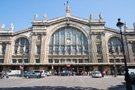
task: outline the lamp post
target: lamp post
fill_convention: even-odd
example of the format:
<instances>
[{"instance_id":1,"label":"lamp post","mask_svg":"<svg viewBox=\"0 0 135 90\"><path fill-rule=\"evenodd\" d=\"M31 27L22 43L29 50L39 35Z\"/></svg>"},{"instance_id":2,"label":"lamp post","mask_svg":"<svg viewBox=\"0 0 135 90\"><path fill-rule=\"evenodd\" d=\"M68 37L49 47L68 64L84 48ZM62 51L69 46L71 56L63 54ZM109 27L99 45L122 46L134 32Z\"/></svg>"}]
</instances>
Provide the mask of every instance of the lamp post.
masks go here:
<instances>
[{"instance_id":1,"label":"lamp post","mask_svg":"<svg viewBox=\"0 0 135 90\"><path fill-rule=\"evenodd\" d=\"M113 57L114 63L113 62L114 70L114 76L117 77L117 72L116 65L115 56L113 55L114 51L114 50L111 49L111 53ZM111 47L112 47L112 46L111 45Z\"/></svg>"},{"instance_id":2,"label":"lamp post","mask_svg":"<svg viewBox=\"0 0 135 90\"><path fill-rule=\"evenodd\" d=\"M22 63L23 61L22 65L23 63L22 67L23 65L22 72L22 78L24 75L24 61L25 53L24 50L22 56L23 54Z\"/></svg>"},{"instance_id":3,"label":"lamp post","mask_svg":"<svg viewBox=\"0 0 135 90\"><path fill-rule=\"evenodd\" d=\"M127 65L125 52L123 40L121 28L124 24L123 22L120 22L120 18L119 17L117 24L116 25L119 29L120 27L120 32L122 44L122 48L124 57L125 69L125 74L126 88L128 90L132 90L132 87L130 81L130 77L128 72L128 68Z\"/></svg>"}]
</instances>

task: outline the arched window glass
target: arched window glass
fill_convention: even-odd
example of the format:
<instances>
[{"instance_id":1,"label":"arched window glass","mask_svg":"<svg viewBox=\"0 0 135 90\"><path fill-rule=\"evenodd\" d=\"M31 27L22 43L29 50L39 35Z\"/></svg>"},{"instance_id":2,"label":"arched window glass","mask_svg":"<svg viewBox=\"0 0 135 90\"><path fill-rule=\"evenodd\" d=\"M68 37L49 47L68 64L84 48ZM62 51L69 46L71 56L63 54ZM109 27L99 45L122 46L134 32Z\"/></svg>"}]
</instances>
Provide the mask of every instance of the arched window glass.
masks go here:
<instances>
[{"instance_id":1,"label":"arched window glass","mask_svg":"<svg viewBox=\"0 0 135 90\"><path fill-rule=\"evenodd\" d=\"M14 53L17 54L23 54L24 51L27 55L29 52L29 41L25 38L20 38L16 40L15 43Z\"/></svg>"},{"instance_id":2,"label":"arched window glass","mask_svg":"<svg viewBox=\"0 0 135 90\"><path fill-rule=\"evenodd\" d=\"M58 30L55 32L54 33L51 37L49 47L49 54L64 54L62 55L66 54L70 55L71 54L80 54L78 55L83 54L88 54L88 42L86 36L79 30L74 28L68 27L64 27L66 28L62 28Z\"/></svg>"},{"instance_id":3,"label":"arched window glass","mask_svg":"<svg viewBox=\"0 0 135 90\"><path fill-rule=\"evenodd\" d=\"M110 53L113 53L118 52L116 53L120 52L123 52L122 47L121 41L117 38L115 37L113 37L109 39L108 42L108 49Z\"/></svg>"}]
</instances>

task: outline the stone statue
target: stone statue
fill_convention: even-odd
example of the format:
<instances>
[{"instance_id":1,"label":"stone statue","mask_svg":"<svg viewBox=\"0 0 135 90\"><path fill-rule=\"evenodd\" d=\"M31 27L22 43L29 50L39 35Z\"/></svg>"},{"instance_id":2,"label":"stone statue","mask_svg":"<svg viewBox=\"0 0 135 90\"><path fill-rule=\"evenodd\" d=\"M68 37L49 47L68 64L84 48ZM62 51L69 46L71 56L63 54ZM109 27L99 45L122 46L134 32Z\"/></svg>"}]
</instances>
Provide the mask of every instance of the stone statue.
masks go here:
<instances>
[{"instance_id":1,"label":"stone statue","mask_svg":"<svg viewBox=\"0 0 135 90\"><path fill-rule=\"evenodd\" d=\"M126 30L128 27L127 28L127 23L125 21L124 32L126 32Z\"/></svg>"},{"instance_id":2,"label":"stone statue","mask_svg":"<svg viewBox=\"0 0 135 90\"><path fill-rule=\"evenodd\" d=\"M133 24L134 29L135 31L135 21Z\"/></svg>"},{"instance_id":3,"label":"stone statue","mask_svg":"<svg viewBox=\"0 0 135 90\"><path fill-rule=\"evenodd\" d=\"M90 20L93 20L93 14L90 14Z\"/></svg>"},{"instance_id":4,"label":"stone statue","mask_svg":"<svg viewBox=\"0 0 135 90\"><path fill-rule=\"evenodd\" d=\"M103 17L101 13L99 15L100 20L103 20Z\"/></svg>"},{"instance_id":5,"label":"stone statue","mask_svg":"<svg viewBox=\"0 0 135 90\"><path fill-rule=\"evenodd\" d=\"M14 28L13 24L10 24L10 30L13 30Z\"/></svg>"},{"instance_id":6,"label":"stone statue","mask_svg":"<svg viewBox=\"0 0 135 90\"><path fill-rule=\"evenodd\" d=\"M38 15L36 13L34 19L35 20L37 20Z\"/></svg>"},{"instance_id":7,"label":"stone statue","mask_svg":"<svg viewBox=\"0 0 135 90\"><path fill-rule=\"evenodd\" d=\"M6 29L5 28L5 24L2 24L1 29L2 30Z\"/></svg>"},{"instance_id":8,"label":"stone statue","mask_svg":"<svg viewBox=\"0 0 135 90\"><path fill-rule=\"evenodd\" d=\"M66 8L66 16L70 16L70 12L71 12L69 4Z\"/></svg>"},{"instance_id":9,"label":"stone statue","mask_svg":"<svg viewBox=\"0 0 135 90\"><path fill-rule=\"evenodd\" d=\"M47 19L47 15L45 13L44 15L43 18L44 16L44 21L48 20Z\"/></svg>"}]
</instances>

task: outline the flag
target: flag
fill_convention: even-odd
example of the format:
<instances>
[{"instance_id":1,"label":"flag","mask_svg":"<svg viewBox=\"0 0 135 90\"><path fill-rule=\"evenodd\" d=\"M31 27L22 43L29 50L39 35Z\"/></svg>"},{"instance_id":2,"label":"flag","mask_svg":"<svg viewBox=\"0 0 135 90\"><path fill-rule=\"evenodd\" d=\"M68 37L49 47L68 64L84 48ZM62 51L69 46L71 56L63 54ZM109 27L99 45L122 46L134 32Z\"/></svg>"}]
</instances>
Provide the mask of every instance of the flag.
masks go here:
<instances>
[{"instance_id":1,"label":"flag","mask_svg":"<svg viewBox=\"0 0 135 90\"><path fill-rule=\"evenodd\" d=\"M68 4L68 2L67 0L64 4L64 5Z\"/></svg>"}]
</instances>

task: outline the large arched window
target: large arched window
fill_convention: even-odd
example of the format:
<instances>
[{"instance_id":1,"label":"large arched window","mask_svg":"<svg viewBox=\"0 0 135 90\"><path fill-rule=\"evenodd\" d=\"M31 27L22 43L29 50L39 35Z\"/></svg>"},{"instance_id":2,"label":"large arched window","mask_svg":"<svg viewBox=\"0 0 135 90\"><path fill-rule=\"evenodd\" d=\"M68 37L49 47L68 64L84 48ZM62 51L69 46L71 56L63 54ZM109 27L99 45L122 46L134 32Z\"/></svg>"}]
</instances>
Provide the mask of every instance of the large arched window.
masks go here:
<instances>
[{"instance_id":1,"label":"large arched window","mask_svg":"<svg viewBox=\"0 0 135 90\"><path fill-rule=\"evenodd\" d=\"M108 48L110 53L116 53L114 52L120 53L118 52L123 52L122 45L121 41L117 38L115 37L113 37L109 39L108 42Z\"/></svg>"},{"instance_id":2,"label":"large arched window","mask_svg":"<svg viewBox=\"0 0 135 90\"><path fill-rule=\"evenodd\" d=\"M88 54L88 43L86 37L82 32L77 29L68 27L64 27L66 28L62 28L56 31L51 37L50 43L49 46L49 54L64 54L62 55L66 54L70 55L71 54L81 54L79 55L84 54Z\"/></svg>"},{"instance_id":3,"label":"large arched window","mask_svg":"<svg viewBox=\"0 0 135 90\"><path fill-rule=\"evenodd\" d=\"M27 55L29 52L29 41L25 38L20 38L15 41L15 46L14 53L17 54L23 54L24 51Z\"/></svg>"}]
</instances>

